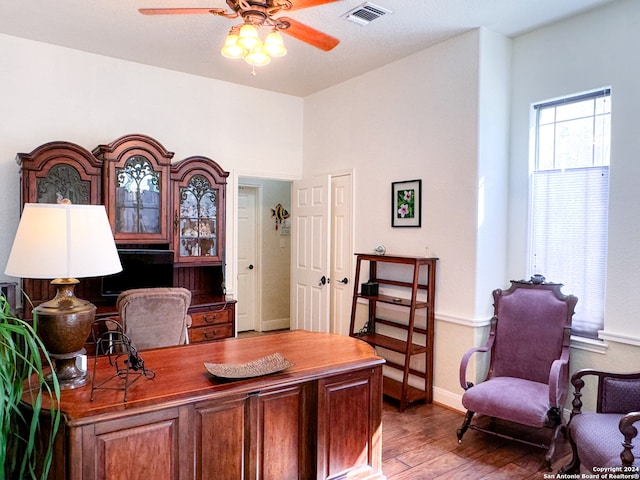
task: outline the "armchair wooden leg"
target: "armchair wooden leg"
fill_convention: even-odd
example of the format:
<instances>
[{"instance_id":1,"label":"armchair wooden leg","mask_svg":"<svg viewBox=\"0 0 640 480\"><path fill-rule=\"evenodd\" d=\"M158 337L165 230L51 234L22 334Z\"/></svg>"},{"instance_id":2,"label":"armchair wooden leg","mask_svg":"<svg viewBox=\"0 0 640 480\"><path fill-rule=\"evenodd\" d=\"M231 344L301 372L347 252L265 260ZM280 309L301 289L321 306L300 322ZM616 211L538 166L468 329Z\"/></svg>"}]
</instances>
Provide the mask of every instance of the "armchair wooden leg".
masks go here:
<instances>
[{"instance_id":1,"label":"armchair wooden leg","mask_svg":"<svg viewBox=\"0 0 640 480\"><path fill-rule=\"evenodd\" d=\"M578 473L580 468L580 460L578 455L577 448L570 434L566 428L567 435L572 451L572 458L570 462L566 465L560 468L559 473L563 473L572 474Z\"/></svg>"},{"instance_id":2,"label":"armchair wooden leg","mask_svg":"<svg viewBox=\"0 0 640 480\"><path fill-rule=\"evenodd\" d=\"M462 425L460 429L457 430L457 433L458 443L462 443L462 437L469 427L475 412L471 411L467 411Z\"/></svg>"},{"instance_id":3,"label":"armchair wooden leg","mask_svg":"<svg viewBox=\"0 0 640 480\"><path fill-rule=\"evenodd\" d=\"M558 438L561 434L565 433L565 426L561 424L555 427L553 431L551 436L550 445L545 455L545 459L547 463L547 467L550 472L551 470L551 463L552 465L554 454L555 456L556 444Z\"/></svg>"}]
</instances>

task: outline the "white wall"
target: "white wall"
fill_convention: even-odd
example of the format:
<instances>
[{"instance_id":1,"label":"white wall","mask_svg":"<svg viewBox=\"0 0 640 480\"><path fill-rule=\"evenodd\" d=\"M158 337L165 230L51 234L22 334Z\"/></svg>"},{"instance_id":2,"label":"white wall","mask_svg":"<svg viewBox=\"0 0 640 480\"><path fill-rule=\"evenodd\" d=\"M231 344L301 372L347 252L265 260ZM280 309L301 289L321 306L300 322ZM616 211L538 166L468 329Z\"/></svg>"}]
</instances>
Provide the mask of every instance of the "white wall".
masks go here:
<instances>
[{"instance_id":1,"label":"white wall","mask_svg":"<svg viewBox=\"0 0 640 480\"><path fill-rule=\"evenodd\" d=\"M461 393L457 372L463 352L475 343L476 333L473 326L486 324L491 312L491 290L505 283L505 263L508 145L510 40L487 30L475 30L306 98L304 102L304 176L354 168L356 173L355 248L356 252L370 252L377 243L385 244L388 254L439 256L436 301L435 382L434 399L458 407ZM391 182L418 178L423 180L422 228L394 228L390 226Z\"/></svg>"},{"instance_id":2,"label":"white wall","mask_svg":"<svg viewBox=\"0 0 640 480\"><path fill-rule=\"evenodd\" d=\"M440 260L438 275L437 310L452 317L472 318L474 314L476 213L477 192L478 76L478 32L472 32L418 53L306 98L304 102L304 176L355 168L355 252L371 252L376 244L383 243L390 254L438 256ZM422 228L391 228L391 182L422 178Z\"/></svg>"},{"instance_id":3,"label":"white wall","mask_svg":"<svg viewBox=\"0 0 640 480\"><path fill-rule=\"evenodd\" d=\"M484 29L480 38L479 61L478 158L477 191L478 195L477 210L477 243L475 307L476 325L483 323L492 316L493 310L489 295L491 288L507 287L506 266L508 192L508 145L511 60L511 41L503 36Z\"/></svg>"},{"instance_id":4,"label":"white wall","mask_svg":"<svg viewBox=\"0 0 640 480\"><path fill-rule=\"evenodd\" d=\"M640 98L637 80L640 76L640 64L637 60L640 49L638 30L640 23L640 1L621 0L599 9L523 36L515 40L513 46L513 93L512 97L509 254L509 272L516 277L526 270L527 200L528 175L529 123L530 104L548 99L608 86L612 89L612 135L611 155L609 236L605 330L610 338L640 343L640 323L637 318L640 307L640 297L634 293L634 286L640 284L640 225L637 217L640 210L640 174L638 120Z\"/></svg>"},{"instance_id":5,"label":"white wall","mask_svg":"<svg viewBox=\"0 0 640 480\"><path fill-rule=\"evenodd\" d=\"M91 150L97 145L108 143L125 134L142 133L155 138L168 150L175 152L174 161L193 155L203 155L212 158L228 171L237 171L258 176L268 172L270 176L299 177L302 171L302 102L300 98L235 85L8 36L0 34L0 102L2 116L0 122L0 189L3 193L0 208L3 224L0 234L0 265L5 265L19 219L19 175L15 157L17 152L29 152L43 143L56 140L71 141ZM234 214L233 195L230 191L227 214L231 237ZM267 148L274 132L288 132L285 136L279 135L277 148ZM230 280L229 290L233 290L233 275L227 275ZM227 250L228 258L234 258L233 251ZM229 186L235 184L230 177Z\"/></svg>"},{"instance_id":6,"label":"white wall","mask_svg":"<svg viewBox=\"0 0 640 480\"><path fill-rule=\"evenodd\" d=\"M384 243L389 253L436 256L440 258L437 300L438 316L470 323L490 315L486 309L491 303L484 291L483 300L476 300L477 284L504 282L505 262L508 140L510 40L487 30L477 30L462 35L305 99L305 125L304 134L305 176L345 168L356 168L356 251L369 252L376 243ZM390 182L414 178L423 179L423 210L422 229L390 227Z\"/></svg>"}]
</instances>

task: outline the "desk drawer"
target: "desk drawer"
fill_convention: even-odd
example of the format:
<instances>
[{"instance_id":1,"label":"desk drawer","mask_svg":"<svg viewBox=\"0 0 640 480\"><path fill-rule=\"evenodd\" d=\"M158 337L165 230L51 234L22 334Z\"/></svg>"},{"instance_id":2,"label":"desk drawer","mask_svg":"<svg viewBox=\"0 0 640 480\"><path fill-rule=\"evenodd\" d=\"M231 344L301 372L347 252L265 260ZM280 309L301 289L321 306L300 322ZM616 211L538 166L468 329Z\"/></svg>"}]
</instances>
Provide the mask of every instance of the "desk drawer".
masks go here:
<instances>
[{"instance_id":1,"label":"desk drawer","mask_svg":"<svg viewBox=\"0 0 640 480\"><path fill-rule=\"evenodd\" d=\"M189 313L192 319L192 328L230 323L231 321L231 310L227 309L210 310L202 312Z\"/></svg>"},{"instance_id":2,"label":"desk drawer","mask_svg":"<svg viewBox=\"0 0 640 480\"><path fill-rule=\"evenodd\" d=\"M195 328L189 328L189 338L191 343L195 343L232 337L234 335L233 328L233 324L229 323L225 324L219 324L214 326Z\"/></svg>"}]
</instances>

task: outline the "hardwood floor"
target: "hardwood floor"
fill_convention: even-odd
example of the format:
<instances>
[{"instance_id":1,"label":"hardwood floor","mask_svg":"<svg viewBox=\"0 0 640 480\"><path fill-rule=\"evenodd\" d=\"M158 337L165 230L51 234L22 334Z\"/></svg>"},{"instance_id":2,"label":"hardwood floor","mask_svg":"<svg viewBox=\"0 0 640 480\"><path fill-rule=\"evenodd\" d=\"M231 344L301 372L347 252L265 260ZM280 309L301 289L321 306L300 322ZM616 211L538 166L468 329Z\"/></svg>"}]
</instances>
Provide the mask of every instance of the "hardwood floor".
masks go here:
<instances>
[{"instance_id":1,"label":"hardwood floor","mask_svg":"<svg viewBox=\"0 0 640 480\"><path fill-rule=\"evenodd\" d=\"M469 479L474 480L491 479L528 480L543 479L545 474L556 473L560 467L568 463L571 457L568 442L564 439L557 448L551 472L547 470L543 449L522 444L472 430L467 431L460 445L457 440L456 432L463 420L463 414L437 405L416 405L408 407L403 413L399 413L395 404L388 403L385 399L383 411L383 472L389 480L421 480L425 479L458 480ZM519 433L532 436L542 433L548 436L551 430L545 429L541 432L533 432L528 429L518 429ZM503 431L514 426L494 421L491 425Z\"/></svg>"}]
</instances>

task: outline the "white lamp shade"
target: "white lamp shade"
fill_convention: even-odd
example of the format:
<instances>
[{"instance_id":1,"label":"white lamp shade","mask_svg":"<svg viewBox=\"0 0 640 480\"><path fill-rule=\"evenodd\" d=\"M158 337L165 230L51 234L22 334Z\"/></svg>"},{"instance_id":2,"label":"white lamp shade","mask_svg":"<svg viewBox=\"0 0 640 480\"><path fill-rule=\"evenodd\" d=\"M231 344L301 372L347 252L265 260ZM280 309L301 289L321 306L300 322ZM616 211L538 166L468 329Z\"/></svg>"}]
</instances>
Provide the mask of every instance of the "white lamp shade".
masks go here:
<instances>
[{"instance_id":1,"label":"white lamp shade","mask_svg":"<svg viewBox=\"0 0 640 480\"><path fill-rule=\"evenodd\" d=\"M68 278L80 278L102 276L120 272L122 268L113 236L104 206L98 205L46 204L25 204L5 271L6 275L24 278L45 279Z\"/></svg>"}]
</instances>

